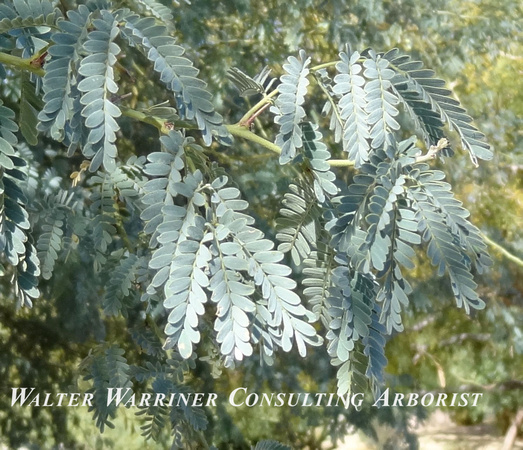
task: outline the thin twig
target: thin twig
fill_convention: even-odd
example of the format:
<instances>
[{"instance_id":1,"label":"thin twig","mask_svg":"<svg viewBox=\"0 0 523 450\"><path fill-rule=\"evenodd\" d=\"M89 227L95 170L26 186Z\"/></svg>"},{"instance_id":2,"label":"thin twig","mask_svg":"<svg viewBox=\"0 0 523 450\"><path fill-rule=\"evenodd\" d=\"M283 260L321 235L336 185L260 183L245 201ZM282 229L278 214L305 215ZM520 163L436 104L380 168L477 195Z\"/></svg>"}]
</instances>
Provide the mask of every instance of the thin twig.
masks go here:
<instances>
[{"instance_id":1,"label":"thin twig","mask_svg":"<svg viewBox=\"0 0 523 450\"><path fill-rule=\"evenodd\" d=\"M481 233L482 237L486 243L493 247L498 251L503 254L506 258L513 262L517 264L518 266L523 267L523 260L510 252L499 244L494 241L488 237L483 233Z\"/></svg>"},{"instance_id":2,"label":"thin twig","mask_svg":"<svg viewBox=\"0 0 523 450\"><path fill-rule=\"evenodd\" d=\"M0 63L22 70L30 72L42 77L45 75L45 70L37 64L34 64L33 57L29 58L23 58L12 55L6 53L0 52Z\"/></svg>"}]
</instances>

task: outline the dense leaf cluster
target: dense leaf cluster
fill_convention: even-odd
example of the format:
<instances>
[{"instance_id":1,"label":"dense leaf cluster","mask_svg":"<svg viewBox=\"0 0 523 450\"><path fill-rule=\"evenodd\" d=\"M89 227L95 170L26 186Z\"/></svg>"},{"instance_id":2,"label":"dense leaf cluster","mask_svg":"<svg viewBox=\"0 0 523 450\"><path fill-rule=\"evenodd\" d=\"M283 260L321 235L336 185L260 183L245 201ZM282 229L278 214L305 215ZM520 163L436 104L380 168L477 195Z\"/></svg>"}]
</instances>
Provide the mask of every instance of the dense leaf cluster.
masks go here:
<instances>
[{"instance_id":1,"label":"dense leaf cluster","mask_svg":"<svg viewBox=\"0 0 523 450\"><path fill-rule=\"evenodd\" d=\"M148 328L133 328L133 338L147 356L142 364L130 365L118 346L100 347L82 363L86 381L92 382L94 419L102 431L117 411L103 401L108 388L143 383L156 394L184 393L183 373L198 357L200 347L212 347L213 364L229 368L258 351L262 361L271 365L278 349L288 352L295 346L304 358L308 347L325 344L333 365L337 367L338 395L368 388L379 393L387 360L383 351L390 333L403 330L401 311L409 305L410 285L406 277L422 248L439 275L447 275L458 307L468 312L485 307L477 292L472 272L481 272L491 263L478 229L468 221L469 214L453 195L442 171L433 169L428 160L452 155L444 125L456 131L474 163L492 156L489 148L467 114L432 71L394 49L385 53L345 49L334 63L315 66L304 50L288 58L275 91L266 92L267 71L252 79L236 68L230 75L243 95L262 95L257 107L238 126L226 126L213 105L212 96L180 44L171 36L171 11L154 1L139 2L148 16L100 0L89 2L63 14L47 0L17 0L0 5L0 31L4 48L22 49L21 55L35 65L42 61L45 75L34 69L21 95L20 125L32 116L32 126L20 128L23 136L30 145L39 137L77 162L78 149L86 160L71 176L73 183L66 191L52 188L51 177L33 180L39 163L18 140L15 112L0 103L0 247L4 276L11 277L19 305L30 306L39 296L39 282L52 281L57 266L74 257L96 281L92 289L101 294L103 314L136 318ZM205 145L226 152L234 134L279 152L280 160L295 175L283 195L275 232L278 246L264 233L235 181L195 142L194 129ZM140 112L124 106L118 92L124 55L147 58L176 108L167 121L154 106ZM166 423L171 423L177 445L194 430L204 429L208 421L199 409L152 407L139 411L147 419L143 429L145 437L156 438ZM159 148L124 161L119 145L121 115L159 125ZM269 105L277 132L273 143L254 135L247 127ZM323 97L328 128L323 130L318 112L307 108L312 84ZM426 155L416 137L404 139L402 132L416 133L426 144ZM355 172L349 182L340 173L353 165ZM404 130L400 125L403 114L411 118L411 127ZM341 161L331 158L332 151L342 155ZM328 142L340 143L340 152ZM332 141L323 137L331 130Z\"/></svg>"}]
</instances>

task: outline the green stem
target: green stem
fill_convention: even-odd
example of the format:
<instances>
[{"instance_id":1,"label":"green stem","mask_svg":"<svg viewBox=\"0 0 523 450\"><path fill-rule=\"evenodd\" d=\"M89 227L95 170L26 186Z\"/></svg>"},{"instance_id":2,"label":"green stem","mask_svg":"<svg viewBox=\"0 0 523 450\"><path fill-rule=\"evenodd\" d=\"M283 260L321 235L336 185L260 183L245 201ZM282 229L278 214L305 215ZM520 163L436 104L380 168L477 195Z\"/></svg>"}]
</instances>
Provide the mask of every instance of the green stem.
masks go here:
<instances>
[{"instance_id":1,"label":"green stem","mask_svg":"<svg viewBox=\"0 0 523 450\"><path fill-rule=\"evenodd\" d=\"M331 62L325 63L311 67L310 70L313 71L317 71L326 68L335 66L339 61L333 61Z\"/></svg>"},{"instance_id":2,"label":"green stem","mask_svg":"<svg viewBox=\"0 0 523 450\"><path fill-rule=\"evenodd\" d=\"M226 125L227 130L235 137L239 137L244 139L258 144L277 154L281 154L281 149L275 144L261 137L250 131L246 128L242 126L235 124L237 125ZM328 161L331 167L350 167L354 166L354 162L347 160L343 160L330 160Z\"/></svg>"},{"instance_id":3,"label":"green stem","mask_svg":"<svg viewBox=\"0 0 523 450\"><path fill-rule=\"evenodd\" d=\"M153 125L163 134L168 134L172 128L196 129L195 124L183 121L178 121L170 123L164 119L154 116L120 105L119 107L123 115L139 121ZM238 124L225 126L231 135L256 143L273 152L280 155L281 151L280 147L268 140L252 132L247 128ZM329 160L330 167L350 167L354 166L354 161L341 160ZM265 104L260 102L259 104Z\"/></svg>"},{"instance_id":4,"label":"green stem","mask_svg":"<svg viewBox=\"0 0 523 450\"><path fill-rule=\"evenodd\" d=\"M329 160L327 161L331 167L353 167L355 164L355 162L353 161L341 159L332 159L334 160Z\"/></svg>"},{"instance_id":5,"label":"green stem","mask_svg":"<svg viewBox=\"0 0 523 450\"><path fill-rule=\"evenodd\" d=\"M120 238L121 238L124 245L127 250L132 253L134 249L134 247L131 242L123 225L121 216L119 214L119 216L116 220L116 224L115 224L119 234Z\"/></svg>"},{"instance_id":6,"label":"green stem","mask_svg":"<svg viewBox=\"0 0 523 450\"><path fill-rule=\"evenodd\" d=\"M225 126L233 136L239 137L258 144L277 154L281 154L281 149L276 145L268 140L253 133L243 126L250 118L266 105L271 102L273 97L277 95L279 89L275 89L271 93L266 95L244 115L238 124ZM183 121L177 121L172 123L162 118L154 116L120 105L118 106L124 116L152 125L158 129L161 134L168 134L171 129L175 128L196 129L196 125L192 123ZM45 75L45 70L32 64L33 58L26 59L0 52L0 63L6 64L19 69L28 71L42 77ZM350 167L354 165L354 162L346 160L330 160L329 163L332 167ZM332 66L336 62L322 64L311 69L316 71L320 68Z\"/></svg>"},{"instance_id":7,"label":"green stem","mask_svg":"<svg viewBox=\"0 0 523 450\"><path fill-rule=\"evenodd\" d=\"M327 98L330 103L337 121L340 123L343 129L343 121L340 115L339 111L338 106L331 95L330 94L325 86L318 77L314 77L321 90L323 91Z\"/></svg>"},{"instance_id":8,"label":"green stem","mask_svg":"<svg viewBox=\"0 0 523 450\"><path fill-rule=\"evenodd\" d=\"M120 105L119 104L119 108L124 116L155 126L162 134L168 134L168 131L165 125L166 120L154 116L148 115L142 112Z\"/></svg>"},{"instance_id":9,"label":"green stem","mask_svg":"<svg viewBox=\"0 0 523 450\"><path fill-rule=\"evenodd\" d=\"M264 96L261 100L245 113L238 123L240 125L242 125L248 122L251 117L260 109L272 101L271 99L278 93L278 89L276 88L269 94Z\"/></svg>"},{"instance_id":10,"label":"green stem","mask_svg":"<svg viewBox=\"0 0 523 450\"><path fill-rule=\"evenodd\" d=\"M489 238L484 234L482 232L482 236L486 243L493 247L506 257L508 259L513 262L517 264L518 266L523 267L523 260L515 255L514 255L497 243Z\"/></svg>"},{"instance_id":11,"label":"green stem","mask_svg":"<svg viewBox=\"0 0 523 450\"><path fill-rule=\"evenodd\" d=\"M122 105L119 105L119 108L124 116L155 126L162 134L168 134L171 129L177 128L194 129L198 129L194 123L180 120L173 122L167 120L159 117L147 114L143 112L132 109Z\"/></svg>"},{"instance_id":12,"label":"green stem","mask_svg":"<svg viewBox=\"0 0 523 450\"><path fill-rule=\"evenodd\" d=\"M251 117L263 107L267 104L271 102L273 97L279 93L278 88L275 88L270 94L266 94L260 101L247 111L237 124L242 125L248 122ZM333 61L335 62L330 62L321 64L310 68L311 71L315 71L319 70L323 68L331 67L336 65L338 61Z\"/></svg>"},{"instance_id":13,"label":"green stem","mask_svg":"<svg viewBox=\"0 0 523 450\"><path fill-rule=\"evenodd\" d=\"M159 328L154 319L150 314L147 314L145 320L146 323L151 329L161 342L165 339L165 336L161 329Z\"/></svg>"},{"instance_id":14,"label":"green stem","mask_svg":"<svg viewBox=\"0 0 523 450\"><path fill-rule=\"evenodd\" d=\"M153 125L163 134L168 134L171 128L166 125L168 122L164 119L143 113L124 106L119 105L123 115L136 120ZM238 125L226 125L227 130L234 136L243 138L245 139L259 144L275 153L280 154L281 150L278 146L267 140L251 132L245 127ZM177 121L171 125L175 127L186 128L195 128L195 124L188 123L181 121Z\"/></svg>"},{"instance_id":15,"label":"green stem","mask_svg":"<svg viewBox=\"0 0 523 450\"><path fill-rule=\"evenodd\" d=\"M27 59L11 55L6 53L0 52L0 63L22 70L28 71L42 77L45 75L45 70L38 66L33 65L33 58Z\"/></svg>"},{"instance_id":16,"label":"green stem","mask_svg":"<svg viewBox=\"0 0 523 450\"><path fill-rule=\"evenodd\" d=\"M242 126L235 124L237 125L226 125L227 130L235 137L240 137L249 141L259 144L277 154L281 154L281 150L278 146L271 142L261 137L250 131L246 128Z\"/></svg>"}]
</instances>

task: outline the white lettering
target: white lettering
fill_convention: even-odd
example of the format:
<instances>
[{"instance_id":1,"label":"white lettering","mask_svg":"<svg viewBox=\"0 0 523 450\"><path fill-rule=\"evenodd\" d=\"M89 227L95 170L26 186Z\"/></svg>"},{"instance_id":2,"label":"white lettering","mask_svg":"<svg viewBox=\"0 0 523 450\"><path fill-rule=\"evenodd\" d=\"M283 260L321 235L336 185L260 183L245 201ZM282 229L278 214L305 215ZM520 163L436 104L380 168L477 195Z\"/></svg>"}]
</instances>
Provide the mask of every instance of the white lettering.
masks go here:
<instances>
[{"instance_id":1,"label":"white lettering","mask_svg":"<svg viewBox=\"0 0 523 450\"><path fill-rule=\"evenodd\" d=\"M410 407L417 406L419 394L415 393L411 393L409 396L409 400L406 406Z\"/></svg>"},{"instance_id":2,"label":"white lettering","mask_svg":"<svg viewBox=\"0 0 523 450\"><path fill-rule=\"evenodd\" d=\"M87 406L91 407L93 406L92 403L94 397L94 393L88 393L86 394L85 394L82 406Z\"/></svg>"},{"instance_id":3,"label":"white lettering","mask_svg":"<svg viewBox=\"0 0 523 450\"><path fill-rule=\"evenodd\" d=\"M483 393L475 393L471 394L474 399L472 406L477 406L477 403L480 397L481 398L483 395Z\"/></svg>"},{"instance_id":4,"label":"white lettering","mask_svg":"<svg viewBox=\"0 0 523 450\"><path fill-rule=\"evenodd\" d=\"M381 395L374 403L372 406L375 407L385 406L389 406L389 389L391 388L387 388ZM378 405L379 402L383 402L383 405Z\"/></svg>"},{"instance_id":5,"label":"white lettering","mask_svg":"<svg viewBox=\"0 0 523 450\"><path fill-rule=\"evenodd\" d=\"M163 401L166 397L166 395L162 393L158 394L157 394L155 399L154 406L163 406Z\"/></svg>"},{"instance_id":6,"label":"white lettering","mask_svg":"<svg viewBox=\"0 0 523 450\"><path fill-rule=\"evenodd\" d=\"M12 388L12 399L11 406L15 406L15 403L20 402L20 406L23 406L24 404L29 398L32 393L35 389L36 388L31 388L30 392L26 396L26 392L27 388L23 387L25 388L20 388L20 392L21 391L19 395L17 395L18 391L19 388Z\"/></svg>"},{"instance_id":7,"label":"white lettering","mask_svg":"<svg viewBox=\"0 0 523 450\"><path fill-rule=\"evenodd\" d=\"M43 405L41 406L46 407L54 406L54 403L48 403L50 402L50 398L51 394L50 393L46 393L45 395L45 399Z\"/></svg>"},{"instance_id":8,"label":"white lettering","mask_svg":"<svg viewBox=\"0 0 523 450\"><path fill-rule=\"evenodd\" d=\"M246 398L245 402L247 406L251 407L257 404L259 398L258 394L254 393L250 393ZM252 398L253 400L251 401L250 399Z\"/></svg>"},{"instance_id":9,"label":"white lettering","mask_svg":"<svg viewBox=\"0 0 523 450\"><path fill-rule=\"evenodd\" d=\"M188 406L189 401L190 397L193 394L189 393L185 394L186 393L180 393L179 396L177 404L177 406L180 406L180 401L181 399L185 406Z\"/></svg>"},{"instance_id":10,"label":"white lettering","mask_svg":"<svg viewBox=\"0 0 523 450\"><path fill-rule=\"evenodd\" d=\"M460 397L461 399L459 403L458 402L458 406L467 406L468 404L468 399L467 399L469 395L468 393L462 393ZM462 403L463 400L463 405Z\"/></svg>"},{"instance_id":11,"label":"white lettering","mask_svg":"<svg viewBox=\"0 0 523 450\"><path fill-rule=\"evenodd\" d=\"M142 395L139 406L142 407L150 407L149 402L152 396L152 394L148 393L144 393L146 394L142 394Z\"/></svg>"},{"instance_id":12,"label":"white lettering","mask_svg":"<svg viewBox=\"0 0 523 450\"><path fill-rule=\"evenodd\" d=\"M304 399L302 403L302 406L306 407L307 406L313 406L313 403L307 404L306 403L308 399L309 395L309 393L305 393L304 395Z\"/></svg>"},{"instance_id":13,"label":"white lettering","mask_svg":"<svg viewBox=\"0 0 523 450\"><path fill-rule=\"evenodd\" d=\"M229 396L229 403L233 406L238 407L243 405L245 403L243 402L239 404L235 403L235 396L238 391L242 391L246 393L247 389L243 387L239 387L239 388L234 389Z\"/></svg>"},{"instance_id":14,"label":"white lettering","mask_svg":"<svg viewBox=\"0 0 523 450\"><path fill-rule=\"evenodd\" d=\"M57 393L58 401L57 406L62 406L62 402L64 397L68 396L70 394L64 393Z\"/></svg>"},{"instance_id":15,"label":"white lettering","mask_svg":"<svg viewBox=\"0 0 523 450\"><path fill-rule=\"evenodd\" d=\"M284 393L278 393L277 396L277 401L278 403L274 405L281 408L284 404L286 394Z\"/></svg>"},{"instance_id":16,"label":"white lettering","mask_svg":"<svg viewBox=\"0 0 523 450\"><path fill-rule=\"evenodd\" d=\"M71 396L70 397L69 401L68 406L79 406L78 403L78 397L81 395L78 393L73 393L69 395Z\"/></svg>"},{"instance_id":17,"label":"white lettering","mask_svg":"<svg viewBox=\"0 0 523 450\"><path fill-rule=\"evenodd\" d=\"M341 396L338 396L338 399L336 403L336 405L337 407L340 400L341 400L344 405L345 409L348 409L350 406L350 400L351 402L350 394L346 394L345 397Z\"/></svg>"},{"instance_id":18,"label":"white lettering","mask_svg":"<svg viewBox=\"0 0 523 450\"><path fill-rule=\"evenodd\" d=\"M211 404L213 407L217 407L216 406L217 393L210 393L207 400L206 406L209 407Z\"/></svg>"},{"instance_id":19,"label":"white lettering","mask_svg":"<svg viewBox=\"0 0 523 450\"><path fill-rule=\"evenodd\" d=\"M263 392L261 401L259 406L263 406L264 400L267 402L267 406L271 406L273 397L274 397L274 393L271 393L269 398L269 394Z\"/></svg>"},{"instance_id":20,"label":"white lettering","mask_svg":"<svg viewBox=\"0 0 523 450\"><path fill-rule=\"evenodd\" d=\"M35 406L39 407L40 405L40 394L36 394L36 395L33 399L29 404L31 406Z\"/></svg>"},{"instance_id":21,"label":"white lettering","mask_svg":"<svg viewBox=\"0 0 523 450\"><path fill-rule=\"evenodd\" d=\"M364 399L364 394L360 392L353 395L352 400L352 405L356 407L357 408L361 407L362 404ZM355 399L358 398L358 399L355 403Z\"/></svg>"},{"instance_id":22,"label":"white lettering","mask_svg":"<svg viewBox=\"0 0 523 450\"><path fill-rule=\"evenodd\" d=\"M194 407L198 406L199 407L203 406L203 402L202 404L204 394L202 393L196 393L195 392L192 406Z\"/></svg>"},{"instance_id":23,"label":"white lettering","mask_svg":"<svg viewBox=\"0 0 523 450\"><path fill-rule=\"evenodd\" d=\"M125 407L128 408L132 406L133 407L137 406L136 405L136 394L134 393L131 395L130 395L126 402L124 404ZM124 400L123 398L122 401Z\"/></svg>"},{"instance_id":24,"label":"white lettering","mask_svg":"<svg viewBox=\"0 0 523 450\"><path fill-rule=\"evenodd\" d=\"M131 388L127 388L125 389L125 393L126 394L122 395L122 392L124 388L108 388L107 397L107 406L114 402L117 407L131 391ZM113 395L113 391L116 391L116 394Z\"/></svg>"},{"instance_id":25,"label":"white lettering","mask_svg":"<svg viewBox=\"0 0 523 450\"><path fill-rule=\"evenodd\" d=\"M430 405L431 405L434 400L434 395L431 393L427 393L421 398L421 402L422 406L426 407ZM425 403L425 398L430 398L430 400L426 405Z\"/></svg>"},{"instance_id":26,"label":"white lettering","mask_svg":"<svg viewBox=\"0 0 523 450\"><path fill-rule=\"evenodd\" d=\"M445 401L446 397L447 399L447 394L443 393L439 393L438 396L437 401L435 406L437 407L442 406L446 406Z\"/></svg>"},{"instance_id":27,"label":"white lettering","mask_svg":"<svg viewBox=\"0 0 523 450\"><path fill-rule=\"evenodd\" d=\"M396 393L395 396L394 401L392 406L394 407L397 406L403 406L402 401L404 399L405 395L401 393Z\"/></svg>"},{"instance_id":28,"label":"white lettering","mask_svg":"<svg viewBox=\"0 0 523 450\"><path fill-rule=\"evenodd\" d=\"M288 402L288 406L292 407L296 407L299 401L300 394L298 394L298 397L295 403L293 404L291 404L291 402L294 397L295 393L290 393L290 394Z\"/></svg>"}]
</instances>

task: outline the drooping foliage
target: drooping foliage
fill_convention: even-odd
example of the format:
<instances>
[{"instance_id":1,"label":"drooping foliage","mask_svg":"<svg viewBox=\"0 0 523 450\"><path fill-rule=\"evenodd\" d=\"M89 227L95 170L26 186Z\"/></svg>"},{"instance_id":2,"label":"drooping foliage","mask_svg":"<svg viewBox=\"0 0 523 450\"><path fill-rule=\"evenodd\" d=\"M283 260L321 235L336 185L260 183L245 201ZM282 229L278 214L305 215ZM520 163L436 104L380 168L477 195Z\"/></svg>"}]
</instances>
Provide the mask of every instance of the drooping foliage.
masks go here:
<instances>
[{"instance_id":1,"label":"drooping foliage","mask_svg":"<svg viewBox=\"0 0 523 450\"><path fill-rule=\"evenodd\" d=\"M32 299L39 297L38 283L37 279L40 274L40 266L34 246L29 240L28 233L30 226L29 216L26 207L28 201L20 186L27 179L23 169L27 165L23 158L19 157L16 150L18 140L15 134L19 128L13 120L15 115L12 110L3 105L0 99L0 158L1 162L0 181L0 227L1 231L0 238L0 246L3 258L9 265L13 267L12 280L19 304L23 306L32 306Z\"/></svg>"},{"instance_id":2,"label":"drooping foliage","mask_svg":"<svg viewBox=\"0 0 523 450\"><path fill-rule=\"evenodd\" d=\"M338 395L371 389L376 395L384 384L385 344L393 332L403 331L402 311L409 307L410 284L407 277L423 251L440 276L447 276L457 306L468 312L483 308L473 276L491 264L479 230L468 221L468 212L455 197L443 173L430 162L453 155L446 133L455 131L474 164L491 157L490 147L442 80L396 49L383 53L369 49L358 53L347 46L330 65L314 60L303 50L283 63L281 76L267 85L268 69L253 78L233 68L228 76L244 96L258 95L258 102L237 125L226 125L183 45L174 38L170 10L155 1L139 1L132 10L104 1L90 1L62 14L46 0L18 0L0 5L0 28L2 48L23 48L18 67L32 73L24 83L19 116L0 103L0 245L3 276L10 277L19 305L28 306L39 299L39 282L47 289L57 275L56 267L72 259L96 280L83 291L100 294L101 301L91 307L128 320L134 342L147 356L132 366L119 346L99 346L81 366L94 394L93 414L99 429L110 426L117 409L103 401L109 388L145 384L151 392L167 395L188 392L183 378L204 352L215 367L230 369L250 357L272 365L277 353L295 348L305 358L308 348L325 344L332 365L337 368ZM235 137L274 151L289 178L273 228L254 213L234 177L219 165ZM177 446L207 426L205 414L195 407L142 407L144 437L156 439L169 423ZM135 57L145 59L165 91L171 106L148 104L133 108L119 87L127 86ZM41 166L17 140L18 122L23 137L38 150L70 166L70 179L56 190L47 177L32 176ZM160 135L148 149L129 146L122 131L127 119L157 126ZM266 111L276 128L273 141L255 134L248 127ZM313 96L322 96L324 118L308 105ZM32 113L35 127L21 126Z\"/></svg>"}]
</instances>

